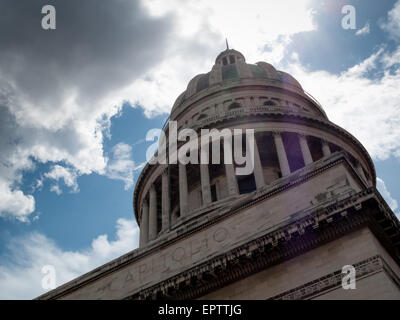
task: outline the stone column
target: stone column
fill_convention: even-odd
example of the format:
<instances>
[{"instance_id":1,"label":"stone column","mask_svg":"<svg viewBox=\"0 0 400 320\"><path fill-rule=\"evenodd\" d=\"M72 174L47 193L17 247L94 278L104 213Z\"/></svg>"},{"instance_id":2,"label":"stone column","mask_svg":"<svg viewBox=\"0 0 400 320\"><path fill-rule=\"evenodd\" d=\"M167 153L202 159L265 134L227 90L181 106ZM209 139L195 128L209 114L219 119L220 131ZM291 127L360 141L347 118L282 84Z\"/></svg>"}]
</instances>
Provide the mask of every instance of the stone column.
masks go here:
<instances>
[{"instance_id":1,"label":"stone column","mask_svg":"<svg viewBox=\"0 0 400 320\"><path fill-rule=\"evenodd\" d=\"M168 167L163 171L162 176L162 231L168 230L169 225L170 205L169 193L168 172Z\"/></svg>"},{"instance_id":2,"label":"stone column","mask_svg":"<svg viewBox=\"0 0 400 320\"><path fill-rule=\"evenodd\" d=\"M147 244L148 240L149 232L149 209L147 200L144 200L143 203L142 208L142 212L140 230L140 241L139 246L142 247Z\"/></svg>"},{"instance_id":3,"label":"stone column","mask_svg":"<svg viewBox=\"0 0 400 320\"><path fill-rule=\"evenodd\" d=\"M201 183L202 191L202 195L203 205L205 206L211 203L212 202L211 195L210 181L208 164L200 164Z\"/></svg>"},{"instance_id":4,"label":"stone column","mask_svg":"<svg viewBox=\"0 0 400 320\"><path fill-rule=\"evenodd\" d=\"M257 140L255 136L253 141L250 141L253 139L247 139L247 143L251 144L250 145L250 151L251 149L255 150L253 152L254 174L256 185L257 190L265 185L264 175L260 157L259 150L257 144Z\"/></svg>"},{"instance_id":5,"label":"stone column","mask_svg":"<svg viewBox=\"0 0 400 320\"><path fill-rule=\"evenodd\" d=\"M156 192L154 184L150 187L150 191L149 216L149 240L154 240L157 236L157 203Z\"/></svg>"},{"instance_id":6,"label":"stone column","mask_svg":"<svg viewBox=\"0 0 400 320\"><path fill-rule=\"evenodd\" d=\"M188 189L187 178L186 165L183 164L179 162L179 188L180 208L180 217L182 217L186 215L188 207Z\"/></svg>"},{"instance_id":7,"label":"stone column","mask_svg":"<svg viewBox=\"0 0 400 320\"><path fill-rule=\"evenodd\" d=\"M307 141L306 136L302 134L298 134L299 138L299 141L303 158L305 165L311 164L313 161L309 147Z\"/></svg>"},{"instance_id":8,"label":"stone column","mask_svg":"<svg viewBox=\"0 0 400 320\"><path fill-rule=\"evenodd\" d=\"M228 190L228 195L235 195L239 193L235 170L233 163L233 155L232 158L232 163L228 163L225 159L225 148L224 151L224 158L226 175ZM230 152L232 156L232 146L230 143L226 143L227 148L230 148ZM224 148L225 146L225 139L224 141Z\"/></svg>"},{"instance_id":9,"label":"stone column","mask_svg":"<svg viewBox=\"0 0 400 320\"><path fill-rule=\"evenodd\" d=\"M278 158L281 172L283 177L289 175L290 173L290 169L288 161L286 152L284 146L281 134L280 132L275 132L273 133L275 145Z\"/></svg>"},{"instance_id":10,"label":"stone column","mask_svg":"<svg viewBox=\"0 0 400 320\"><path fill-rule=\"evenodd\" d=\"M171 226L174 226L176 224L178 217L176 212L172 213L171 214Z\"/></svg>"},{"instance_id":11,"label":"stone column","mask_svg":"<svg viewBox=\"0 0 400 320\"><path fill-rule=\"evenodd\" d=\"M328 143L326 140L322 140L322 148L323 156L326 157L331 155L331 151Z\"/></svg>"}]
</instances>

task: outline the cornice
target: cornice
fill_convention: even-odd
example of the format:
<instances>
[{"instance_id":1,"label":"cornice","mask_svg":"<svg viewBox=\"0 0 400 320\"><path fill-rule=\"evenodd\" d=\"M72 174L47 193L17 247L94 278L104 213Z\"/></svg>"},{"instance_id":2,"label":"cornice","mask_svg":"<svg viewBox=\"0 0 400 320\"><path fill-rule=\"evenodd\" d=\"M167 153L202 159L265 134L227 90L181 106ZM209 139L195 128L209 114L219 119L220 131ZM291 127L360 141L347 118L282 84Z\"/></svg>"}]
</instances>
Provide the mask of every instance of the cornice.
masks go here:
<instances>
[{"instance_id":1,"label":"cornice","mask_svg":"<svg viewBox=\"0 0 400 320\"><path fill-rule=\"evenodd\" d=\"M197 298L209 292L244 278L250 275L287 260L333 240L350 232L374 222L370 210L362 209L366 206L370 207L370 202L374 197L374 190L370 188L329 206L317 209L310 213L296 217L263 236L231 250L212 259L172 277L153 286L125 298L128 299L192 299Z\"/></svg>"}]
</instances>

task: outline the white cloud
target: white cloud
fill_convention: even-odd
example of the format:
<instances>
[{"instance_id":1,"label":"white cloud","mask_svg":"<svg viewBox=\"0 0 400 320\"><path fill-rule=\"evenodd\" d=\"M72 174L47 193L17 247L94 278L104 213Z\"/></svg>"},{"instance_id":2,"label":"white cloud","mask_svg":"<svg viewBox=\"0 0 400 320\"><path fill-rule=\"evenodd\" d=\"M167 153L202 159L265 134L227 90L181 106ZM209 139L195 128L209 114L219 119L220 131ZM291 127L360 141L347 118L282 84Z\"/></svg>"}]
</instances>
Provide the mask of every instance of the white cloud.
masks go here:
<instances>
[{"instance_id":1,"label":"white cloud","mask_svg":"<svg viewBox=\"0 0 400 320\"><path fill-rule=\"evenodd\" d=\"M400 40L400 1L397 1L394 6L393 9L388 12L388 16L387 20L381 23L380 22L380 27L384 30L389 33L392 38L396 40Z\"/></svg>"},{"instance_id":2,"label":"white cloud","mask_svg":"<svg viewBox=\"0 0 400 320\"><path fill-rule=\"evenodd\" d=\"M30 213L34 211L35 205L35 199L30 195L26 195L20 190L10 189L8 184L1 180L0 181L0 217L13 217L19 220L19 221L26 222Z\"/></svg>"},{"instance_id":3,"label":"white cloud","mask_svg":"<svg viewBox=\"0 0 400 320\"><path fill-rule=\"evenodd\" d=\"M111 159L109 159L106 169L106 176L111 179L120 180L124 181L125 187L125 191L132 187L133 183L134 175L134 171L138 169L132 159L132 147L126 144L121 142L114 146L111 151Z\"/></svg>"},{"instance_id":4,"label":"white cloud","mask_svg":"<svg viewBox=\"0 0 400 320\"><path fill-rule=\"evenodd\" d=\"M23 221L28 221L35 208L33 195L24 194L20 185L22 174L28 170L34 170L33 163L59 164L70 169L70 174L65 173L60 179L77 192L76 176L94 173L105 174L107 160L103 151L103 132L110 126L110 118L118 112L126 98L121 90L132 83L163 58L165 42L170 33L173 22L169 17L156 18L149 16L139 1L120 0L117 6L112 2L100 6L93 0L88 0L82 3L75 0L65 1L54 0L58 21L75 21L71 24L63 24L52 33L45 33L32 17L38 6L31 1L0 1L0 12L8 12L14 19L0 19L0 37L3 41L0 56L0 181L1 194L0 216L15 217ZM53 191L60 192L60 186L54 184ZM18 32L12 25L18 19Z\"/></svg>"},{"instance_id":5,"label":"white cloud","mask_svg":"<svg viewBox=\"0 0 400 320\"><path fill-rule=\"evenodd\" d=\"M32 233L24 237L13 239L9 245L10 255L7 255L7 262L4 261L0 262L0 299L31 299L47 291L41 288L41 284L44 274L41 273L42 267L46 265L51 265L55 267L56 275L56 287L75 278L97 267L134 249L138 246L138 227L133 221L124 219L118 219L116 226L117 231L115 240L109 240L106 235L101 235L94 239L90 247L86 249L77 251L64 251L53 241L42 234L38 233Z\"/></svg>"},{"instance_id":6,"label":"white cloud","mask_svg":"<svg viewBox=\"0 0 400 320\"><path fill-rule=\"evenodd\" d=\"M229 40L230 47L240 50L245 56L248 61L254 62L265 60L271 63L277 63L283 58L285 47L290 41L290 36L296 33L314 30L316 27L313 23L313 12L309 9L311 1L307 0L291 1L292 0L274 1L254 0L250 6L247 2L235 1L199 1L191 0L187 1L173 0L168 2L160 0L149 0L143 2L153 16L159 17L169 15L174 16L174 38L168 43L166 57L162 62L127 88L125 96L132 102L137 102L143 106L148 116L163 112L169 112L175 100L181 92L185 90L188 83L195 75L210 71L216 57L219 52L225 49L225 37ZM264 50L267 45L270 50Z\"/></svg>"},{"instance_id":7,"label":"white cloud","mask_svg":"<svg viewBox=\"0 0 400 320\"><path fill-rule=\"evenodd\" d=\"M361 35L365 35L370 33L370 25L371 24L367 23L366 24L363 28L358 30L358 31L354 34L358 36Z\"/></svg>"},{"instance_id":8,"label":"white cloud","mask_svg":"<svg viewBox=\"0 0 400 320\"><path fill-rule=\"evenodd\" d=\"M0 65L0 107L0 133L0 146L4 151L0 156L0 179L6 194L14 196L20 204L1 208L2 216L23 215L25 220L34 210L34 199L20 190L18 183L24 170L32 169L31 158L43 163L50 162L62 164L78 177L83 174L99 173L113 179L123 180L126 189L132 187L134 165L131 149L129 157L115 155L113 150L109 160L104 153L103 146L104 130L109 129L110 118L119 112L122 101L141 104L147 116L169 112L175 99L186 87L190 79L197 74L209 71L217 54L224 49L224 38L227 37L231 46L243 52L248 62L267 61L279 68L292 35L316 29L310 0L255 1L250 4L238 1L148 0L142 2L135 14L125 9L128 2L116 9L131 13L132 17L110 22L106 34L119 34L117 38L98 38L101 32L83 29L71 43L66 37L66 45L75 46L80 58L71 55L74 50L53 47L51 41L48 49L55 50L55 60L43 60L43 49L29 56L22 54L9 55L4 51ZM363 142L374 157L383 159L392 154L400 156L398 102L399 73L387 72L390 66L396 66L397 56L383 50L338 76L322 71L310 72L298 63L294 63L287 68L280 68L293 73L307 90L319 99L332 120L347 129ZM400 0L389 14L385 30L396 32ZM384 64L386 74L378 80L367 79L366 72L376 71L377 61ZM371 127L376 127L377 122L381 127L380 133L374 133ZM99 12L100 17L110 19L102 8ZM23 78L18 71L22 66L26 69ZM131 21L132 25L125 25L120 21ZM139 23L142 29L138 32L135 23ZM98 26L104 23L96 20Z\"/></svg>"},{"instance_id":9,"label":"white cloud","mask_svg":"<svg viewBox=\"0 0 400 320\"><path fill-rule=\"evenodd\" d=\"M378 190L381 194L392 210L394 212L398 215L400 212L398 212L398 203L396 199L393 199L385 184L383 180L378 177L377 178L377 188Z\"/></svg>"},{"instance_id":10,"label":"white cloud","mask_svg":"<svg viewBox=\"0 0 400 320\"><path fill-rule=\"evenodd\" d=\"M74 193L79 192L79 189L77 181L77 175L75 171L73 169L64 167L59 165L54 165L50 171L44 174L44 177L58 181L62 179L67 187L70 187ZM58 184L51 186L51 191L55 191L58 195L62 193L62 192Z\"/></svg>"},{"instance_id":11,"label":"white cloud","mask_svg":"<svg viewBox=\"0 0 400 320\"><path fill-rule=\"evenodd\" d=\"M58 184L54 184L56 185L52 185L50 188L50 191L53 192L54 192L58 195L61 195L62 193L62 191L59 185Z\"/></svg>"},{"instance_id":12,"label":"white cloud","mask_svg":"<svg viewBox=\"0 0 400 320\"><path fill-rule=\"evenodd\" d=\"M390 62L399 54L400 47L395 51L390 53L381 48L364 61L350 68L339 75L334 74L324 71L309 71L297 61L292 63L287 71L297 78L305 90L311 93L322 105L331 121L346 129L358 139L375 159L387 159L390 155L400 157L400 90L400 70L398 65L394 70Z\"/></svg>"}]
</instances>

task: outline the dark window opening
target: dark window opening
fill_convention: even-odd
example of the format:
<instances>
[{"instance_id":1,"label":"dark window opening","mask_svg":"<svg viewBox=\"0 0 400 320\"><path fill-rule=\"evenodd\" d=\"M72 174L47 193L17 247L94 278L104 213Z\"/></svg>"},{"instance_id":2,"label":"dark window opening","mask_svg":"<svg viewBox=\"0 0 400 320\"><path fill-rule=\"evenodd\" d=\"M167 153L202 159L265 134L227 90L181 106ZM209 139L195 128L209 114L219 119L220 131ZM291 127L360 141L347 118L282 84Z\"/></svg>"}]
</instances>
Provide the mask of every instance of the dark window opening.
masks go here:
<instances>
[{"instance_id":1,"label":"dark window opening","mask_svg":"<svg viewBox=\"0 0 400 320\"><path fill-rule=\"evenodd\" d=\"M237 176L237 179L239 188L239 192L240 194L244 194L252 192L256 190L256 186L254 174L249 174L251 175L241 176Z\"/></svg>"},{"instance_id":2,"label":"dark window opening","mask_svg":"<svg viewBox=\"0 0 400 320\"><path fill-rule=\"evenodd\" d=\"M217 194L216 185L214 184L212 185L211 186L211 198L212 202L216 202L217 200Z\"/></svg>"},{"instance_id":3,"label":"dark window opening","mask_svg":"<svg viewBox=\"0 0 400 320\"><path fill-rule=\"evenodd\" d=\"M329 148L330 146L331 153L339 152L343 150L338 146L336 145L337 144L329 143Z\"/></svg>"},{"instance_id":4,"label":"dark window opening","mask_svg":"<svg viewBox=\"0 0 400 320\"><path fill-rule=\"evenodd\" d=\"M320 139L312 136L308 136L307 139L310 150L312 157L313 161L317 161L322 158L323 158L322 143Z\"/></svg>"},{"instance_id":5,"label":"dark window opening","mask_svg":"<svg viewBox=\"0 0 400 320\"><path fill-rule=\"evenodd\" d=\"M200 115L197 120L199 120L207 118L207 115L203 113L203 114Z\"/></svg>"},{"instance_id":6,"label":"dark window opening","mask_svg":"<svg viewBox=\"0 0 400 320\"><path fill-rule=\"evenodd\" d=\"M241 105L239 103L235 102L233 102L233 103L229 105L228 110L236 109L241 108Z\"/></svg>"},{"instance_id":7,"label":"dark window opening","mask_svg":"<svg viewBox=\"0 0 400 320\"><path fill-rule=\"evenodd\" d=\"M275 106L276 105L273 101L269 100L264 102L264 106Z\"/></svg>"},{"instance_id":8,"label":"dark window opening","mask_svg":"<svg viewBox=\"0 0 400 320\"><path fill-rule=\"evenodd\" d=\"M233 55L229 55L229 60L230 64L236 63L235 62L235 57Z\"/></svg>"},{"instance_id":9,"label":"dark window opening","mask_svg":"<svg viewBox=\"0 0 400 320\"><path fill-rule=\"evenodd\" d=\"M223 65L227 65L228 63L227 58L225 57L222 59Z\"/></svg>"},{"instance_id":10,"label":"dark window opening","mask_svg":"<svg viewBox=\"0 0 400 320\"><path fill-rule=\"evenodd\" d=\"M304 167L305 165L300 147L298 135L295 133L284 132L282 135L284 146L286 152L289 165L290 169L290 172L293 172L299 169Z\"/></svg>"}]
</instances>

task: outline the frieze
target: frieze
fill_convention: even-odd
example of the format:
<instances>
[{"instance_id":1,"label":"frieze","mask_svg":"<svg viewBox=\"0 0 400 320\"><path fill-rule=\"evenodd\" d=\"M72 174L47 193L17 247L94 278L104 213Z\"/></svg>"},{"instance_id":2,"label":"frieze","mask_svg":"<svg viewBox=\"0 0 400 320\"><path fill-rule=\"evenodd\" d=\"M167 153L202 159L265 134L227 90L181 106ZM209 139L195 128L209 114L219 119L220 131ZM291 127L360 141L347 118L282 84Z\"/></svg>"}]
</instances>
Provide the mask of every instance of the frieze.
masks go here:
<instances>
[{"instance_id":1,"label":"frieze","mask_svg":"<svg viewBox=\"0 0 400 320\"><path fill-rule=\"evenodd\" d=\"M329 290L333 290L341 287L343 274L342 275L342 270L337 270L330 274L283 293L270 298L270 300L299 300L308 299L324 293ZM357 281L365 277L380 271L385 271L390 268L379 254L363 261L353 264L356 271L356 279ZM395 273L391 272L389 273L393 274Z\"/></svg>"}]
</instances>

